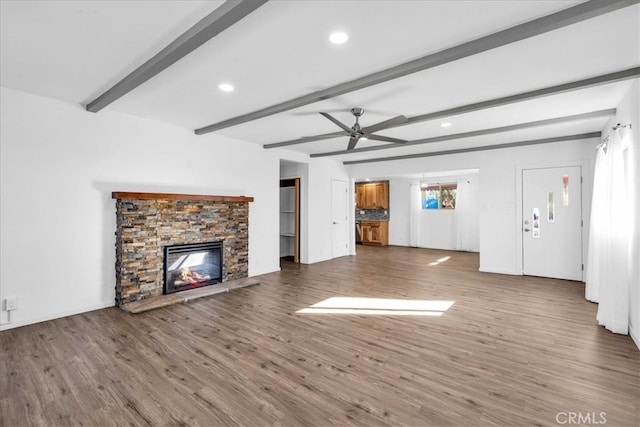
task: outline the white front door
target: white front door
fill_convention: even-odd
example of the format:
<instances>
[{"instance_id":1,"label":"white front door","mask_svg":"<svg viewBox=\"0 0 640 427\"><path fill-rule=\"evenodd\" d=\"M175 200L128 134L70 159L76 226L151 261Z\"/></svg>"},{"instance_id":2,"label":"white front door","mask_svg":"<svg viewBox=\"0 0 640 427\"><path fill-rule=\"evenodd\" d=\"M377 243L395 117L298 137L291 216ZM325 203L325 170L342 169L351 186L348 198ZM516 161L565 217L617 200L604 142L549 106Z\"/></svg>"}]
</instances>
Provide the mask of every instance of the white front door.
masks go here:
<instances>
[{"instance_id":1,"label":"white front door","mask_svg":"<svg viewBox=\"0 0 640 427\"><path fill-rule=\"evenodd\" d=\"M348 197L347 186L347 181L332 180L332 255L334 258L348 255L348 242L347 238L348 234L347 209L347 201Z\"/></svg>"},{"instance_id":2,"label":"white front door","mask_svg":"<svg viewBox=\"0 0 640 427\"><path fill-rule=\"evenodd\" d=\"M583 280L582 237L581 166L533 169L523 169L522 174L523 201L522 212L523 274L580 281Z\"/></svg>"}]
</instances>

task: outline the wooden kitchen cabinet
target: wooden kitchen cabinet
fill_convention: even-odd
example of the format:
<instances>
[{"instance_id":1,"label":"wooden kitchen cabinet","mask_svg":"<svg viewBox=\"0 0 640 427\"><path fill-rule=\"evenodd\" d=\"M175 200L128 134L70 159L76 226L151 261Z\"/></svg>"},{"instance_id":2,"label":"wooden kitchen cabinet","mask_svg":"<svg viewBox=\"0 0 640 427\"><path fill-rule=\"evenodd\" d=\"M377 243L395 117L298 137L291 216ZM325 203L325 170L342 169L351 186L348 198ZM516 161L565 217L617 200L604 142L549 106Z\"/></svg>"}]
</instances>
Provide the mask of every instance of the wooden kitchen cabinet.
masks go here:
<instances>
[{"instance_id":1,"label":"wooden kitchen cabinet","mask_svg":"<svg viewBox=\"0 0 640 427\"><path fill-rule=\"evenodd\" d=\"M389 209L389 186L388 182L375 182L377 183L356 184L356 205L357 209Z\"/></svg>"},{"instance_id":2,"label":"wooden kitchen cabinet","mask_svg":"<svg viewBox=\"0 0 640 427\"><path fill-rule=\"evenodd\" d=\"M356 208L359 209L365 209L366 201L366 190L365 185L357 184L356 187Z\"/></svg>"},{"instance_id":3,"label":"wooden kitchen cabinet","mask_svg":"<svg viewBox=\"0 0 640 427\"><path fill-rule=\"evenodd\" d=\"M370 206L371 206L375 209L389 209L388 184L389 183L385 182L383 183L378 183L374 184L374 189L371 191L375 193L375 197L372 202Z\"/></svg>"},{"instance_id":4,"label":"wooden kitchen cabinet","mask_svg":"<svg viewBox=\"0 0 640 427\"><path fill-rule=\"evenodd\" d=\"M388 222L384 221L361 221L362 237L362 245L387 246L388 244Z\"/></svg>"}]
</instances>

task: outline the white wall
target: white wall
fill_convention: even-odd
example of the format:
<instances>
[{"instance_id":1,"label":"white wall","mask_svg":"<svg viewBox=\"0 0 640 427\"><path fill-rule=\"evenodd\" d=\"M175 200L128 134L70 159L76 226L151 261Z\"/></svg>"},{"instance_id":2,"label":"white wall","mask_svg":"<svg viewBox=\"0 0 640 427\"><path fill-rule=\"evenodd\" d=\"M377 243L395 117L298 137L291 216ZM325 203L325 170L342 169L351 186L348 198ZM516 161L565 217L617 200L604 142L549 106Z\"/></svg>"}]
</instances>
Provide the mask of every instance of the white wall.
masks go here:
<instances>
[{"instance_id":1,"label":"white wall","mask_svg":"<svg viewBox=\"0 0 640 427\"><path fill-rule=\"evenodd\" d=\"M411 216L410 212L411 184L413 180L407 179L389 178L389 243L390 245L405 246L410 246L410 220Z\"/></svg>"},{"instance_id":2,"label":"white wall","mask_svg":"<svg viewBox=\"0 0 640 427\"><path fill-rule=\"evenodd\" d=\"M518 202L521 190L517 185L518 165L546 165L552 162L568 162L583 165L592 165L595 157L595 147L599 142L598 138L591 139L479 152L421 158L406 160L351 165L351 175L359 177L376 176L395 176L414 173L432 173L468 169L479 169L478 186L481 199L478 204L480 219L480 270L484 271L518 275L522 274L521 259L521 232ZM590 167L585 167L582 174L586 176L583 192L591 194ZM588 218L589 203L587 198L583 204L584 217ZM402 237L396 236L394 241L403 241ZM390 213L393 219L394 212L392 209Z\"/></svg>"},{"instance_id":3,"label":"white wall","mask_svg":"<svg viewBox=\"0 0 640 427\"><path fill-rule=\"evenodd\" d=\"M309 165L309 199L308 203L309 245L309 263L319 262L332 259L333 255L332 232L332 179L346 181L349 189L350 178L346 167L334 159L322 158L313 158ZM348 231L350 237L355 235L354 224L354 209L348 209L350 227ZM354 239L349 239L349 253L354 253ZM351 188L348 195L349 200L353 200L353 188Z\"/></svg>"},{"instance_id":4,"label":"white wall","mask_svg":"<svg viewBox=\"0 0 640 427\"><path fill-rule=\"evenodd\" d=\"M0 301L9 296L19 297L19 309L13 312L12 324L7 326L7 311L1 311L2 329L113 305L115 290L115 201L111 199L111 191L136 191L254 196L255 200L249 207L249 274L253 276L279 270L278 206L279 158L277 153L253 144L211 135L197 136L190 130L106 111L95 114L84 111L82 107L2 87L1 99L0 148L1 197L0 218Z\"/></svg>"},{"instance_id":5,"label":"white wall","mask_svg":"<svg viewBox=\"0 0 640 427\"><path fill-rule=\"evenodd\" d=\"M341 162L327 158L310 158L302 153L285 150L275 151L283 161L281 168L281 177L301 177L301 252L300 257L301 263L308 264L324 261L333 258L332 249L332 229L331 184L333 179L350 182L347 169ZM352 208L348 213L350 217L349 237L354 235L354 213ZM356 243L349 238L349 253L354 253ZM353 190L349 190L349 200L353 199Z\"/></svg>"},{"instance_id":6,"label":"white wall","mask_svg":"<svg viewBox=\"0 0 640 427\"><path fill-rule=\"evenodd\" d=\"M420 210L418 217L419 224L418 229L418 247L448 250L455 250L455 212L444 210Z\"/></svg>"}]
</instances>

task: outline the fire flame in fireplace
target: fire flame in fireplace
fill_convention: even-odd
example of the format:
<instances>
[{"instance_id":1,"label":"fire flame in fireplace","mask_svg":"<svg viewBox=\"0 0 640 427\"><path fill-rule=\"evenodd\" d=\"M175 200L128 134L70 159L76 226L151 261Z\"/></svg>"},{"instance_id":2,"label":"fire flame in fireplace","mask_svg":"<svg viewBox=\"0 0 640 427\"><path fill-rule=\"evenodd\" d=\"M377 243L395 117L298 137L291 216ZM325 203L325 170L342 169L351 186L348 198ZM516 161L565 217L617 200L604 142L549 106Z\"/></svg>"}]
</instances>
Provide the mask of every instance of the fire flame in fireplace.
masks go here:
<instances>
[{"instance_id":1,"label":"fire flame in fireplace","mask_svg":"<svg viewBox=\"0 0 640 427\"><path fill-rule=\"evenodd\" d=\"M201 282L207 280L203 275L196 272L192 272L188 267L184 267L181 271L181 280L187 283L196 283Z\"/></svg>"}]
</instances>

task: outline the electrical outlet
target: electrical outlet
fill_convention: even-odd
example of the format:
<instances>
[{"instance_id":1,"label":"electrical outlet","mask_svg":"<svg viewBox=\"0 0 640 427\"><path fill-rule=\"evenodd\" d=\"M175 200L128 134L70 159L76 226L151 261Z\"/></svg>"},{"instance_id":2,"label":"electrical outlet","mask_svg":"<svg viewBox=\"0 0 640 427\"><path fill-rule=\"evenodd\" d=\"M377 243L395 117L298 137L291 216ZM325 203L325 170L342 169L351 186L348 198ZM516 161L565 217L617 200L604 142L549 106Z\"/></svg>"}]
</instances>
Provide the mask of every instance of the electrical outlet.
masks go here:
<instances>
[{"instance_id":1,"label":"electrical outlet","mask_svg":"<svg viewBox=\"0 0 640 427\"><path fill-rule=\"evenodd\" d=\"M12 311L17 309L18 307L18 302L17 297L13 296L15 297L7 297L5 300L5 310L8 311Z\"/></svg>"}]
</instances>

